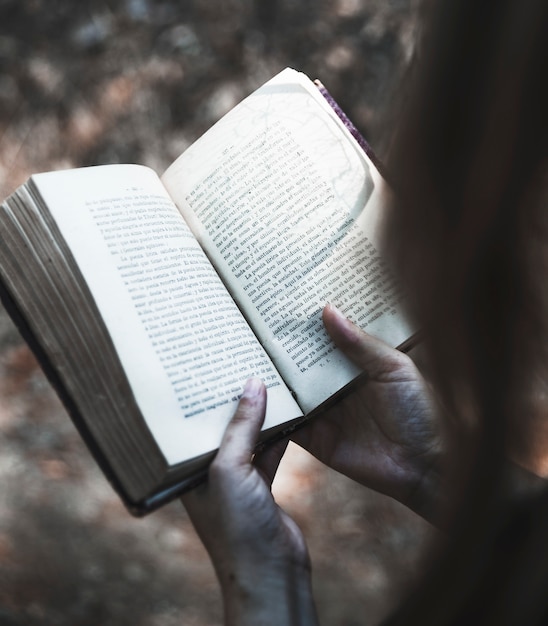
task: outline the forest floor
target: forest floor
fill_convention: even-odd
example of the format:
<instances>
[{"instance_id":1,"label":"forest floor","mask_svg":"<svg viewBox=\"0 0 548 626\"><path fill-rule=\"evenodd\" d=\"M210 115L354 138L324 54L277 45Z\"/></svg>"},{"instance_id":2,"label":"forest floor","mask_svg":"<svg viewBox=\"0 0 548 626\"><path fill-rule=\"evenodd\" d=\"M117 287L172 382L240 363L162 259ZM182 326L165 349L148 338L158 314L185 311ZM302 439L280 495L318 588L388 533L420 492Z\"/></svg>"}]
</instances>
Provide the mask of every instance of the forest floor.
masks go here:
<instances>
[{"instance_id":1,"label":"forest floor","mask_svg":"<svg viewBox=\"0 0 548 626\"><path fill-rule=\"evenodd\" d=\"M239 100L287 65L301 70L324 83L382 157L388 151L393 121L387 113L413 46L417 3L410 0L303 0L237 1L112 0L68 3L39 0L5 0L0 3L0 196L5 197L34 172L100 163L138 162L162 171L186 147ZM129 516L95 465L47 381L4 311L0 309L0 623L9 626L136 626L213 625L222 623L220 598L212 568L180 504L174 503L140 521ZM309 542L320 621L325 626L374 625L391 610L420 573L421 556L432 537L432 528L401 506L330 471L296 447L289 448L273 487L277 500L298 522Z\"/></svg>"}]
</instances>

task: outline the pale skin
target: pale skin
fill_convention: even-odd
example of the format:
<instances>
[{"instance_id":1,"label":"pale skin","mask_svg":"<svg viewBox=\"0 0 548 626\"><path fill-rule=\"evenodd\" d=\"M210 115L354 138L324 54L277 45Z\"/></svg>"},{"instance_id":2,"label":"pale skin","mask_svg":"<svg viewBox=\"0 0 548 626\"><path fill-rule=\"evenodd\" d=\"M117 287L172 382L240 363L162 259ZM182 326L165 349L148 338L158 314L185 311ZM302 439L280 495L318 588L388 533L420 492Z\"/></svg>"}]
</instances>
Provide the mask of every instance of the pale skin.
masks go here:
<instances>
[{"instance_id":1,"label":"pale skin","mask_svg":"<svg viewBox=\"0 0 548 626\"><path fill-rule=\"evenodd\" d=\"M304 537L293 520L278 507L271 494L271 484L288 442L268 448L252 460L253 450L263 421L266 404L266 391L261 381L252 378L246 385L237 411L227 428L218 453L210 469L208 482L184 496L183 501L191 519L211 558L221 585L226 625L317 624L310 582L310 563ZM439 488L439 462L442 452L438 413L427 384L410 358L360 330L329 304L322 312L325 326L336 344L365 371L366 381L325 413L294 434L293 439L327 465L364 485L394 497L428 519L435 520Z\"/></svg>"},{"instance_id":2,"label":"pale skin","mask_svg":"<svg viewBox=\"0 0 548 626\"><path fill-rule=\"evenodd\" d=\"M323 312L324 324L334 341L366 374L365 381L321 416L293 435L293 440L327 465L360 483L395 498L430 521L436 521L442 452L440 413L429 386L413 362L408 356L361 330L346 318L334 307L328 305Z\"/></svg>"}]
</instances>

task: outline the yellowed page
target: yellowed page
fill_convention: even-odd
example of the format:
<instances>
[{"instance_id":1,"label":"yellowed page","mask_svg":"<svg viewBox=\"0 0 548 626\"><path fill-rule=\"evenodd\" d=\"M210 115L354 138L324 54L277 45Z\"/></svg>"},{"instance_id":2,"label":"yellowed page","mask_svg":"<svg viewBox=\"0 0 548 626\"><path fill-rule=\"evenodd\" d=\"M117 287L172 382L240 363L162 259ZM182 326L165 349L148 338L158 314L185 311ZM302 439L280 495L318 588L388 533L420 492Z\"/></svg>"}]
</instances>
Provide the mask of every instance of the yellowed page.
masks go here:
<instances>
[{"instance_id":1,"label":"yellowed page","mask_svg":"<svg viewBox=\"0 0 548 626\"><path fill-rule=\"evenodd\" d=\"M301 414L268 356L258 342L155 174L145 167L117 165L35 175L33 180L74 255L76 261L91 290L124 367L135 397L150 430L170 465L210 451L217 447L227 421L233 413L244 382L249 375L261 375L269 388L269 407L265 428Z\"/></svg>"},{"instance_id":2,"label":"yellowed page","mask_svg":"<svg viewBox=\"0 0 548 626\"><path fill-rule=\"evenodd\" d=\"M312 82L298 72L287 69L241 103L191 147L165 173L162 180L225 281L290 387L295 390L300 405L308 412L354 378L359 372L334 346L323 329L320 312L326 302L333 302L366 330L397 346L410 336L412 330L403 317L400 289L379 254L379 233L386 191L382 178Z\"/></svg>"}]
</instances>

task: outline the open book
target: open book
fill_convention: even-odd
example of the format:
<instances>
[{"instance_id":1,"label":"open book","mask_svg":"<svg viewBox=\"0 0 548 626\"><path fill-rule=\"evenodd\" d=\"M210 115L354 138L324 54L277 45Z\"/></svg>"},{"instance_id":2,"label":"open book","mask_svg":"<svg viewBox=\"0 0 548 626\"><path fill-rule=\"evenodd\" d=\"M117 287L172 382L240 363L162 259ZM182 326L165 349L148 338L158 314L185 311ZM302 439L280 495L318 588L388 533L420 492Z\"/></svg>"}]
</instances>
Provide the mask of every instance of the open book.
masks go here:
<instances>
[{"instance_id":1,"label":"open book","mask_svg":"<svg viewBox=\"0 0 548 626\"><path fill-rule=\"evenodd\" d=\"M318 86L297 71L286 69L239 104L180 156L161 177L139 165L110 165L36 174L0 206L0 282L3 302L39 359L101 467L131 511L138 515L153 509L199 481L215 451L248 376L261 376L268 388L268 406L263 438L269 439L294 427L348 386L361 373L333 345L322 326L321 309L331 301L363 328L398 347L413 335L404 315L401 291L379 253L379 236L388 189L375 166Z\"/></svg>"}]
</instances>

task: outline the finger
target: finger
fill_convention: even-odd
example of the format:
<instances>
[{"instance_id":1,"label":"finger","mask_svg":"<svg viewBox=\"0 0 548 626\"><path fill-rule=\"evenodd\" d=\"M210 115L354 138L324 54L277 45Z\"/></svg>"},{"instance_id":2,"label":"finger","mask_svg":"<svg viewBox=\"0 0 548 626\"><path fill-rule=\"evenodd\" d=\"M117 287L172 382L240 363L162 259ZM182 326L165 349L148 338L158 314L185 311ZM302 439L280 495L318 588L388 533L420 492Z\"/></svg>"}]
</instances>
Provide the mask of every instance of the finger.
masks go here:
<instances>
[{"instance_id":1,"label":"finger","mask_svg":"<svg viewBox=\"0 0 548 626\"><path fill-rule=\"evenodd\" d=\"M323 310L323 320L327 331L337 346L353 361L373 378L404 366L408 366L408 357L384 342L363 331L346 317L333 304L327 304Z\"/></svg>"},{"instance_id":2,"label":"finger","mask_svg":"<svg viewBox=\"0 0 548 626\"><path fill-rule=\"evenodd\" d=\"M282 458L287 448L289 441L287 438L269 446L255 455L254 464L264 477L268 486L271 487L273 481Z\"/></svg>"},{"instance_id":3,"label":"finger","mask_svg":"<svg viewBox=\"0 0 548 626\"><path fill-rule=\"evenodd\" d=\"M233 465L240 465L249 463L264 420L266 408L266 389L262 381L257 378L251 378L246 382L236 411L225 431L216 459L217 463Z\"/></svg>"}]
</instances>

